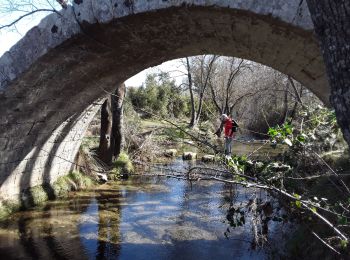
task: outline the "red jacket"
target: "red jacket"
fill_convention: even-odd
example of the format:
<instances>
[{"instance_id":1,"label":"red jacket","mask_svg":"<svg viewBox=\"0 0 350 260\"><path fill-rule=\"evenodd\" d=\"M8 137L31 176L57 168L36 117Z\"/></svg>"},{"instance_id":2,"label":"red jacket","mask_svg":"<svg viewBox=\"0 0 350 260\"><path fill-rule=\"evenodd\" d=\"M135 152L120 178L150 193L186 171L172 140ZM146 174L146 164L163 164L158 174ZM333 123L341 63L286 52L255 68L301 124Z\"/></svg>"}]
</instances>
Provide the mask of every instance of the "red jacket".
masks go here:
<instances>
[{"instance_id":1,"label":"red jacket","mask_svg":"<svg viewBox=\"0 0 350 260\"><path fill-rule=\"evenodd\" d=\"M224 123L224 133L225 137L232 137L233 135L233 130L232 132L233 126L233 122L231 118L228 118Z\"/></svg>"}]
</instances>

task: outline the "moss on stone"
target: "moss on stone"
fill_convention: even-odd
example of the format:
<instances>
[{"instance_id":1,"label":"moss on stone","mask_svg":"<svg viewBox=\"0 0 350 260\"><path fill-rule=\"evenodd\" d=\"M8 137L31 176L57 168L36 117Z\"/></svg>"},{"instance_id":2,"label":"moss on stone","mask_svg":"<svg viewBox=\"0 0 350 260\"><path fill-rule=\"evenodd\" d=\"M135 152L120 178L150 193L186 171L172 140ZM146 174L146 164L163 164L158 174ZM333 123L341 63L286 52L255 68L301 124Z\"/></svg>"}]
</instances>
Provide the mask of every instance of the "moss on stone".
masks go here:
<instances>
[{"instance_id":1,"label":"moss on stone","mask_svg":"<svg viewBox=\"0 0 350 260\"><path fill-rule=\"evenodd\" d=\"M32 200L33 205L29 205L31 206L42 205L45 201L49 200L49 197L53 194L48 194L46 189L41 185L40 186L36 186L29 189L29 196L31 196L30 200Z\"/></svg>"},{"instance_id":2,"label":"moss on stone","mask_svg":"<svg viewBox=\"0 0 350 260\"><path fill-rule=\"evenodd\" d=\"M74 186L69 180L68 176L61 176L63 177L59 177L53 184L52 187L56 198L65 197L66 197L71 190L74 190Z\"/></svg>"},{"instance_id":3,"label":"moss on stone","mask_svg":"<svg viewBox=\"0 0 350 260\"><path fill-rule=\"evenodd\" d=\"M57 179L55 183L52 186L56 197L63 197L67 196L70 191L74 190L78 190L90 187L94 185L95 184L94 180L90 177L80 172L72 172L67 175L68 176L63 176Z\"/></svg>"},{"instance_id":4,"label":"moss on stone","mask_svg":"<svg viewBox=\"0 0 350 260\"><path fill-rule=\"evenodd\" d=\"M32 187L23 192L20 197L22 198L17 201L13 200L5 200L0 202L0 220L3 220L13 213L22 209L27 209L31 207L43 205L46 201L58 198L62 198L68 196L68 193L73 190L81 189L90 187L95 184L92 178L83 174L79 172L72 172L67 175L60 177L52 184L45 184Z\"/></svg>"},{"instance_id":5,"label":"moss on stone","mask_svg":"<svg viewBox=\"0 0 350 260\"><path fill-rule=\"evenodd\" d=\"M8 212L6 208L4 206L0 206L0 220L4 220L5 219L9 216L10 212Z\"/></svg>"},{"instance_id":6,"label":"moss on stone","mask_svg":"<svg viewBox=\"0 0 350 260\"><path fill-rule=\"evenodd\" d=\"M21 207L20 203L17 202L13 200L7 200L0 203L0 220L4 220L5 219L14 212L18 211Z\"/></svg>"}]
</instances>

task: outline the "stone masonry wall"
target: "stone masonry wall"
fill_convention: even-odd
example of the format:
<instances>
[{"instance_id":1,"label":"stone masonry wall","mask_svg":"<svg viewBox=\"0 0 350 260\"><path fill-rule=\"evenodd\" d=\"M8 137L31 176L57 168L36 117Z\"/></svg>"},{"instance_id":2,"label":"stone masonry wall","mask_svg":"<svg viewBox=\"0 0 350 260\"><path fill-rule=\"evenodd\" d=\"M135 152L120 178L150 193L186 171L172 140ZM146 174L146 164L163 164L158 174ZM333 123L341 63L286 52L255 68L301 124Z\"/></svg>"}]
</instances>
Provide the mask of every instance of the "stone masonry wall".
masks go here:
<instances>
[{"instance_id":1,"label":"stone masonry wall","mask_svg":"<svg viewBox=\"0 0 350 260\"><path fill-rule=\"evenodd\" d=\"M32 150L25 155L19 157L20 161L12 160L7 160L6 156L1 158L1 163L6 163L12 173L3 181L3 174L1 175L0 200L13 198L26 188L38 185L44 183L52 183L60 176L67 174L74 166L74 158L78 151L85 132L90 123L100 106L96 105L91 105L86 109L77 117L73 117L67 120L57 127L50 135L50 136L42 146L33 146ZM16 147L17 153L21 153L22 147Z\"/></svg>"}]
</instances>

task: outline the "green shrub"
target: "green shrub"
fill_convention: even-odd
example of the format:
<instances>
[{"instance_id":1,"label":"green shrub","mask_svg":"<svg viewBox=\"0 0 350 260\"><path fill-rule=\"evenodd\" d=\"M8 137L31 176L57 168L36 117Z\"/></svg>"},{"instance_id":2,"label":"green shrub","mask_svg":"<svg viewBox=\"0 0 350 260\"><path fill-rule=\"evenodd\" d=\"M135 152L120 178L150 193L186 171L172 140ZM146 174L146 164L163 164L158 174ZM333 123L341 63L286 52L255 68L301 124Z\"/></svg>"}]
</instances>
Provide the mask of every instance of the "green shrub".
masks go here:
<instances>
[{"instance_id":1,"label":"green shrub","mask_svg":"<svg viewBox=\"0 0 350 260\"><path fill-rule=\"evenodd\" d=\"M59 178L58 178L54 184L52 186L54 191L55 197L64 197L68 195L68 192L72 190L73 186L73 184L69 181L67 176L63 176Z\"/></svg>"},{"instance_id":2,"label":"green shrub","mask_svg":"<svg viewBox=\"0 0 350 260\"><path fill-rule=\"evenodd\" d=\"M49 195L46 190L45 190L43 186L39 185L41 186L37 186L30 188L29 193L33 204L32 206L38 205L42 205L43 203L49 199Z\"/></svg>"},{"instance_id":3,"label":"green shrub","mask_svg":"<svg viewBox=\"0 0 350 260\"><path fill-rule=\"evenodd\" d=\"M114 163L114 168L119 168L121 171L121 173L133 173L134 171L134 167L131 160L130 159L127 153L123 152L121 152L117 159Z\"/></svg>"},{"instance_id":4,"label":"green shrub","mask_svg":"<svg viewBox=\"0 0 350 260\"><path fill-rule=\"evenodd\" d=\"M134 172L134 167L131 160L126 152L121 152L117 159L113 164L114 167L113 168L110 172L109 177L109 179L113 180L117 180L125 174L129 174Z\"/></svg>"},{"instance_id":5,"label":"green shrub","mask_svg":"<svg viewBox=\"0 0 350 260\"><path fill-rule=\"evenodd\" d=\"M11 214L6 207L2 206L0 206L0 220L2 220L6 218L7 216Z\"/></svg>"},{"instance_id":6,"label":"green shrub","mask_svg":"<svg viewBox=\"0 0 350 260\"><path fill-rule=\"evenodd\" d=\"M78 172L72 171L68 176L76 185L78 189L86 188L91 187L94 183L94 182L89 176L85 175L80 172Z\"/></svg>"},{"instance_id":7,"label":"green shrub","mask_svg":"<svg viewBox=\"0 0 350 260\"><path fill-rule=\"evenodd\" d=\"M119 168L114 167L110 172L108 176L108 177L110 180L114 180L115 181L120 179L122 174L121 171L121 169Z\"/></svg>"},{"instance_id":8,"label":"green shrub","mask_svg":"<svg viewBox=\"0 0 350 260\"><path fill-rule=\"evenodd\" d=\"M126 100L131 102L135 110L143 112L143 118L150 118L154 114L166 117L168 116L178 118L182 117L184 115L189 114L189 98L183 94L182 90L176 86L175 82L168 73L154 74L148 74L146 79L145 84L137 88L129 87L127 93ZM146 110L149 113L145 113Z\"/></svg>"}]
</instances>

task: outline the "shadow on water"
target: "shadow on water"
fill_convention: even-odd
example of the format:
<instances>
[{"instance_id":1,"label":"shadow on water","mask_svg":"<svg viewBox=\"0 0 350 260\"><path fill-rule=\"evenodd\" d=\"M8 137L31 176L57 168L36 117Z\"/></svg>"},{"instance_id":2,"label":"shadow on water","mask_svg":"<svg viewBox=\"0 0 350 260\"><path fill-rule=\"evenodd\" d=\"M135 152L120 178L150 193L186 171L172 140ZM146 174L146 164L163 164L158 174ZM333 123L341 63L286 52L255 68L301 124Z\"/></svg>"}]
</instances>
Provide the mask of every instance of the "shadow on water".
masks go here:
<instances>
[{"instance_id":1,"label":"shadow on water","mask_svg":"<svg viewBox=\"0 0 350 260\"><path fill-rule=\"evenodd\" d=\"M119 229L120 225L120 216L121 208L117 200L110 201L106 196L104 192L96 196L98 207L98 237L96 255L96 259L111 259L109 258L117 259L119 255L120 249L120 233Z\"/></svg>"},{"instance_id":2,"label":"shadow on water","mask_svg":"<svg viewBox=\"0 0 350 260\"><path fill-rule=\"evenodd\" d=\"M28 232L27 227L26 221L24 218L20 218L18 222L18 228L20 240L20 244L23 248L26 254L34 258L39 259L40 255L35 245L37 244L35 242L34 244L34 239L31 235L26 232Z\"/></svg>"}]
</instances>

